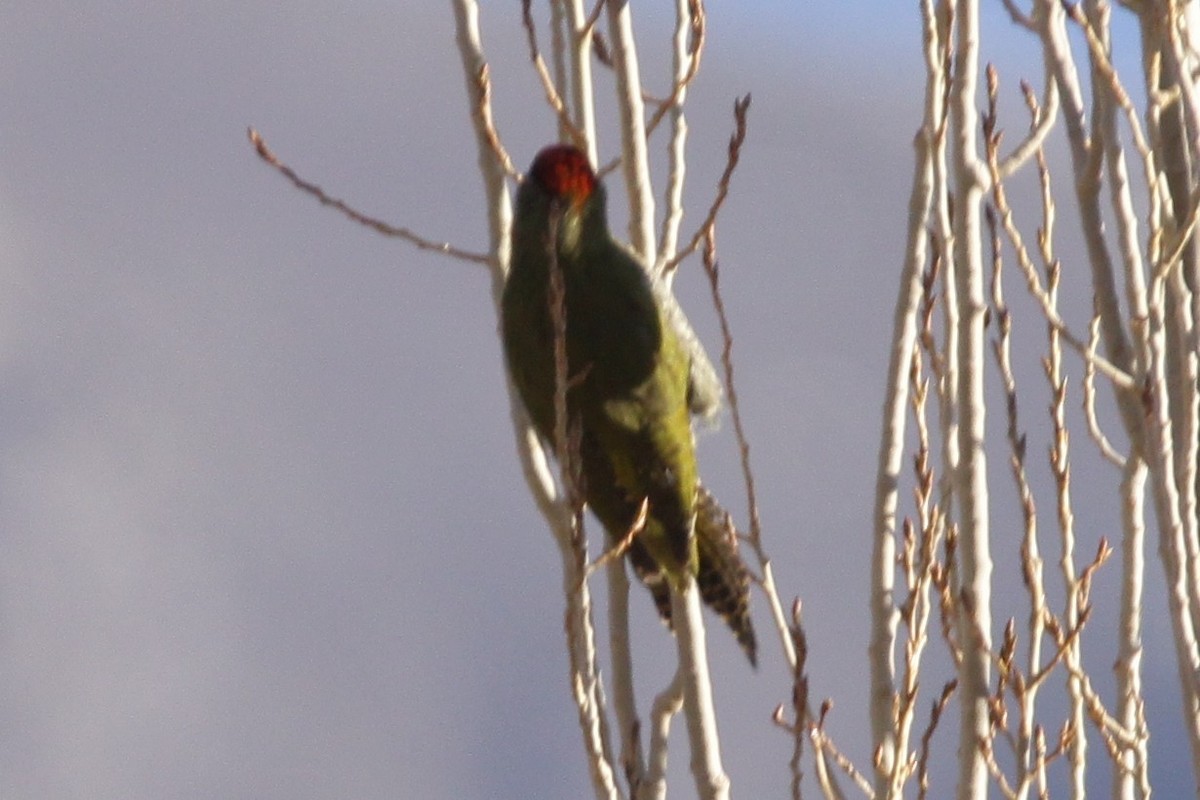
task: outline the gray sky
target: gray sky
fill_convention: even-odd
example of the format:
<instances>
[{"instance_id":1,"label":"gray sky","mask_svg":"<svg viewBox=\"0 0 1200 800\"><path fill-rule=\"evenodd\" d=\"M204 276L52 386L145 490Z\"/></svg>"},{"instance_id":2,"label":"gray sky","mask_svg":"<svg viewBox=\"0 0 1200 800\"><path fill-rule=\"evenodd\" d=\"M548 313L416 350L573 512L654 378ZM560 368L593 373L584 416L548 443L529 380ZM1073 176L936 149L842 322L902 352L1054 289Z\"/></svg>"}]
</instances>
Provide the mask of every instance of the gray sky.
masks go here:
<instances>
[{"instance_id":1,"label":"gray sky","mask_svg":"<svg viewBox=\"0 0 1200 800\"><path fill-rule=\"evenodd\" d=\"M0 692L0 795L6 798L551 798L583 796L588 785L566 681L557 554L525 490L513 451L487 275L481 268L418 252L353 225L294 190L253 157L244 129L253 124L293 167L362 210L472 250L486 245L480 182L448 6L403 13L397 3L322 4L15 2L0 7ZM916 4L881 14L869 3L762 3L751 9L712 4L705 66L691 93L688 207L693 225L723 165L734 97L753 91L749 141L720 228L721 264L767 539L785 598L804 597L814 695L837 700L832 729L865 768L866 559L878 418L922 80ZM790 690L782 660L768 641L757 673L716 625L709 636L727 767L739 797L784 797L790 742L768 719ZM553 135L514 11L490 3L483 18L500 131L521 168ZM667 681L672 645L640 592L634 606L640 701L646 704ZM700 440L704 478L742 520L746 517L730 424ZM651 17L639 30L650 90L662 89L667 20ZM706 289L693 262L677 285L703 336L717 342ZM1175 679L1163 628L1148 632L1167 693ZM686 796L686 739L674 739L672 774ZM1029 42L1007 33L999 53L1028 58ZM1175 695L1165 694L1157 710L1169 738ZM768 619L757 602L760 639L769 637ZM610 127L600 151L617 151Z\"/></svg>"}]
</instances>

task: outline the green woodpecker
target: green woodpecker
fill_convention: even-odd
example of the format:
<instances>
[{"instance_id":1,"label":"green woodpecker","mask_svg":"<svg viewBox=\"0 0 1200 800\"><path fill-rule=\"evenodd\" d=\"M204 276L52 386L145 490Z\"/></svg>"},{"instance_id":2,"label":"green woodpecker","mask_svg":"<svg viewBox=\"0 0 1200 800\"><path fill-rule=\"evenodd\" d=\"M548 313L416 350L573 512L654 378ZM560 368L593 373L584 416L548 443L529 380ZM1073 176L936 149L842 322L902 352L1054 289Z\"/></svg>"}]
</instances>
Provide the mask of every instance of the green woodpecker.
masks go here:
<instances>
[{"instance_id":1,"label":"green woodpecker","mask_svg":"<svg viewBox=\"0 0 1200 800\"><path fill-rule=\"evenodd\" d=\"M670 585L680 588L689 574L696 578L703 600L724 618L752 663L756 660L756 641L749 613L749 577L725 514L698 481L689 407L689 356L667 318L641 262L611 236L607 221L605 192L584 155L572 146L551 146L539 152L519 189L513 226L511 268L502 296L503 344L511 377L539 434L554 443L556 384L554 319L565 322L568 421L574 427L582 496L616 543L626 539L646 503L646 521L629 546L628 555L637 575L651 592L660 615L670 625ZM564 293L557 312L551 309L551 269L558 270Z\"/></svg>"}]
</instances>

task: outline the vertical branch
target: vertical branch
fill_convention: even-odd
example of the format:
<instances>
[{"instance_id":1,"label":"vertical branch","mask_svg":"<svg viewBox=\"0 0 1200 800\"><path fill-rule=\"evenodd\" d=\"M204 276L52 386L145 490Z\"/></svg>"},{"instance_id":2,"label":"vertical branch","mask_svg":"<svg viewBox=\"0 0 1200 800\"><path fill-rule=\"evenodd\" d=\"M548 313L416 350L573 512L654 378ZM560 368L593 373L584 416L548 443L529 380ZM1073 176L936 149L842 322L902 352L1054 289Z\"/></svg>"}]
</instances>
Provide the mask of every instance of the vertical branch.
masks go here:
<instances>
[{"instance_id":1,"label":"vertical branch","mask_svg":"<svg viewBox=\"0 0 1200 800\"><path fill-rule=\"evenodd\" d=\"M489 249L493 299L498 309L510 256L510 233L512 217L511 201L505 183L506 171L493 146L495 133L493 124L489 93L488 64L483 54L478 22L478 8L475 0L454 0L453 7L456 25L456 39L466 85L470 116L477 143L477 162L483 178L488 224ZM510 390L510 398L513 408L521 410L521 403Z\"/></svg>"},{"instance_id":2,"label":"vertical branch","mask_svg":"<svg viewBox=\"0 0 1200 800\"><path fill-rule=\"evenodd\" d=\"M1026 469L1026 436L1019 426L1017 385L1011 362L1011 338L1012 316L1003 296L1001 247L994 210L989 206L987 210L987 221L992 239L992 260L993 264L992 301L997 321L998 337L993 343L993 350L1000 373L1006 398L1007 426L1011 470L1021 504L1024 532L1021 548L1022 575L1029 597L1027 674L1034 675L1041 666L1042 646L1047 610L1044 580L1044 563L1039 547L1036 504ZM1036 770L1035 733L1036 705L1040 684L1026 684L1017 697L1020 708L1016 751L1018 786L1027 787ZM988 144L996 190L1000 187L995 151L998 137L991 137ZM1048 205L1045 210L1047 221L1043 230L1048 230L1050 213Z\"/></svg>"},{"instance_id":3,"label":"vertical branch","mask_svg":"<svg viewBox=\"0 0 1200 800\"><path fill-rule=\"evenodd\" d=\"M677 248L680 227L683 217L682 195L686 170L685 148L688 131L687 121L684 112L688 77L691 73L695 56L690 49L693 27L693 13L702 13L699 8L693 9L692 4L699 5L700 0L675 0L676 24L672 42L674 90L670 98L671 137L668 148L668 174L664 202L665 209L655 270L669 286L675 271L664 272L663 268Z\"/></svg>"},{"instance_id":4,"label":"vertical branch","mask_svg":"<svg viewBox=\"0 0 1200 800\"><path fill-rule=\"evenodd\" d=\"M1178 233L1183 220L1191 218L1197 211L1197 200L1194 195L1193 169L1198 157L1188 145L1195 135L1189 128L1190 115L1185 114L1185 103L1167 99L1178 96L1181 74L1178 44L1184 44L1184 52L1194 52L1196 7L1183 9L1190 16L1186 29L1168 38L1162 27L1173 22L1156 7L1144 7L1139 13L1144 69L1149 99L1148 124L1168 190ZM1183 516L1189 526L1188 541L1192 585L1200 585L1200 575L1196 569L1198 544L1197 481L1196 471L1200 436L1200 408L1195 375L1200 351L1197 323L1200 318L1200 250L1194 236L1188 235L1183 245L1181 263L1174 270L1168 286L1168 304L1173 306L1172 317L1190 316L1187 335L1177 335L1170 384L1175 388L1171 412L1184 423L1175 427L1176 473L1182 494ZM1191 42L1181 42L1179 36L1190 38ZM1189 79L1185 88L1193 89Z\"/></svg>"},{"instance_id":5,"label":"vertical branch","mask_svg":"<svg viewBox=\"0 0 1200 800\"><path fill-rule=\"evenodd\" d=\"M1178 225L1189 213L1191 174L1182 104L1178 99L1178 92L1173 90L1174 101L1163 102L1163 90L1171 91L1174 70L1163 68L1163 61L1174 62L1174 55L1160 24L1150 22L1156 17L1144 10L1141 16L1143 56L1147 92L1152 101L1147 111L1147 126L1154 153L1161 154L1162 176L1169 201L1163 203L1163 215L1166 220L1174 220L1174 229L1178 235L1186 235ZM1173 426L1176 481L1180 488L1185 522L1195 516L1186 509L1195 505L1196 489L1193 481L1185 484L1184 472L1195 472L1195 453L1191 454L1191 465L1188 461L1194 429L1193 406L1186 397L1195 397L1195 382L1190 388L1185 384L1189 361L1194 357L1195 349L1181 339L1183 326L1178 326L1168 340L1168 382L1172 390L1169 402L1172 419L1180 423ZM1195 311L1190 306L1193 301L1180 273L1172 267L1173 273L1167 284L1166 300L1168 317L1175 320L1182 312L1190 316ZM1188 240L1182 250L1191 268L1187 274L1195 275L1195 244ZM1098 34L1104 37L1108 30L1102 27ZM1179 303L1188 304L1188 309L1179 308Z\"/></svg>"},{"instance_id":6,"label":"vertical branch","mask_svg":"<svg viewBox=\"0 0 1200 800\"><path fill-rule=\"evenodd\" d=\"M647 267L653 266L655 257L654 202L650 181L641 82L628 0L605 0L608 16L620 122L624 174L630 207L629 242ZM703 622L699 606L699 592L694 580L689 576L683 586L671 589L672 618L679 657L679 671L691 753L691 768L701 798L728 798L729 781L721 765L718 734L712 702L712 687L709 679ZM686 321L676 305L663 301L670 324L687 329ZM660 297L670 298L670 291L660 286Z\"/></svg>"},{"instance_id":7,"label":"vertical branch","mask_svg":"<svg viewBox=\"0 0 1200 800\"><path fill-rule=\"evenodd\" d=\"M628 0L605 0L608 14L619 112L623 160L623 170L630 206L629 235L631 246L646 264L653 264L655 255L654 232L654 202L649 175L649 166L644 121L644 109L641 80Z\"/></svg>"},{"instance_id":8,"label":"vertical branch","mask_svg":"<svg viewBox=\"0 0 1200 800\"><path fill-rule=\"evenodd\" d=\"M573 377L569 371L567 343L567 313L564 277L558 261L557 231L559 227L559 210L551 209L546 247L549 262L547 302L553 335L554 389L553 401L554 419L553 443L570 518L568 536L558 538L563 564L563 584L567 602L565 621L570 659L571 685L576 701L593 783L598 794L612 798L618 797L604 706L603 690L597 663L587 575L587 545L583 514L585 505L582 489L582 467L579 450L581 430L578 419L571 415L568 397Z\"/></svg>"},{"instance_id":9,"label":"vertical branch","mask_svg":"<svg viewBox=\"0 0 1200 800\"><path fill-rule=\"evenodd\" d=\"M1115 269L1105 236L1100 204L1102 153L1093 144L1087 130L1087 121L1077 70L1070 51L1065 25L1065 12L1059 0L1036 0L1034 23L1042 44L1043 58L1046 72L1058 85L1067 137L1070 147L1076 197L1100 323L1100 328L1108 360L1124 373L1133 374L1133 353L1122 319ZM1123 422L1134 449L1140 448L1141 410L1136 398L1126 392L1118 392L1116 398Z\"/></svg>"},{"instance_id":10,"label":"vertical branch","mask_svg":"<svg viewBox=\"0 0 1200 800\"><path fill-rule=\"evenodd\" d=\"M1194 677L1200 670L1200 650L1197 646L1193 596L1196 588L1189 582L1186 558L1185 529L1179 506L1179 492L1174 480L1172 431L1165 361L1164 288L1162 278L1152 279L1146 304L1148 315L1136 321L1135 327L1147 367L1143 400L1146 426L1145 451L1151 476L1154 502L1159 528L1159 551L1166 577L1178 671L1183 698L1183 711L1191 745L1196 783L1200 787L1200 690Z\"/></svg>"},{"instance_id":11,"label":"vertical branch","mask_svg":"<svg viewBox=\"0 0 1200 800\"><path fill-rule=\"evenodd\" d=\"M508 384L510 411L518 453L526 482L558 545L563 559L564 588L567 596L567 623L572 692L577 706L595 794L598 800L616 800L622 796L615 784L604 710L604 699L596 664L590 597L584 577L586 556L579 560L578 517L555 487L554 477L539 438L527 416L510 380ZM487 204L493 299L498 307L510 258L511 202L504 182L506 171L498 155L490 103L487 61L483 54L478 22L478 8L475 0L454 0L456 39L463 68Z\"/></svg>"},{"instance_id":12,"label":"vertical branch","mask_svg":"<svg viewBox=\"0 0 1200 800\"><path fill-rule=\"evenodd\" d=\"M1169 394L1169 406L1172 425L1174 456L1172 479L1177 487L1179 511L1184 549L1180 555L1184 562L1190 594L1189 599L1193 629L1200 629L1200 541L1198 531L1196 488L1197 472L1198 395L1197 388L1197 331L1192 315L1192 302L1182 272L1177 265L1171 265L1166 279L1164 290L1164 314L1167 332L1166 342L1167 378L1165 387Z\"/></svg>"},{"instance_id":13,"label":"vertical branch","mask_svg":"<svg viewBox=\"0 0 1200 800\"><path fill-rule=\"evenodd\" d=\"M875 796L885 798L893 765L898 758L891 708L895 687L895 648L898 613L895 607L895 543L899 477L904 449L908 370L916 339L918 310L922 294L922 268L927 259L926 223L934 194L933 150L942 113L942 66L940 42L933 0L923 0L922 5L924 50L927 70L924 121L914 140L914 172L909 199L905 254L900 280L900 292L893 313L892 333L876 472L870 575L871 630L869 647L871 743L875 758Z\"/></svg>"},{"instance_id":14,"label":"vertical branch","mask_svg":"<svg viewBox=\"0 0 1200 800\"><path fill-rule=\"evenodd\" d=\"M704 628L700 605L699 591L695 581L689 578L681 590L672 589L670 594L673 622L679 660L678 670L682 680L684 709L691 755L690 765L699 797L703 800L729 800L730 783L721 763L718 731L712 697L712 688L708 670Z\"/></svg>"},{"instance_id":15,"label":"vertical branch","mask_svg":"<svg viewBox=\"0 0 1200 800\"><path fill-rule=\"evenodd\" d=\"M567 41L571 27L564 14L565 3L560 0L551 0L550 4L551 20L550 24L551 34L551 62L554 72L554 86L565 87L569 85L571 74L568 70L567 55L569 50ZM571 117L571 108L567 108L565 114L557 116L559 141L571 141L571 134L566 119ZM589 156L593 163L595 157Z\"/></svg>"},{"instance_id":16,"label":"vertical branch","mask_svg":"<svg viewBox=\"0 0 1200 800\"><path fill-rule=\"evenodd\" d=\"M1060 566L1066 591L1066 605L1063 615L1064 625L1070 630L1079 626L1081 617L1079 580L1074 558L1075 540L1070 492L1069 438L1065 420L1066 381L1061 372L1061 347L1058 332L1048 325L1049 352L1045 362L1046 376L1052 392L1051 418L1054 438L1050 452L1050 465L1057 486L1058 517L1061 547ZM1087 757L1087 745L1083 691L1079 675L1082 668L1079 637L1075 636L1067 646L1065 656L1069 672L1067 683L1072 738L1068 751L1072 797L1080 800L1086 796L1085 780ZM1056 302L1060 268L1056 262L1051 264L1047 287L1052 303Z\"/></svg>"},{"instance_id":17,"label":"vertical branch","mask_svg":"<svg viewBox=\"0 0 1200 800\"><path fill-rule=\"evenodd\" d=\"M788 766L792 777L791 784L791 793L793 800L801 800L802 793L804 742L808 719L812 718L809 710L809 685L806 671L808 646L802 622L802 605L798 598L793 602L790 634L794 651L796 655L793 671L792 698L793 717L797 721L792 730L793 740L793 752ZM817 756L818 762L824 762L824 755L818 752ZM818 772L823 773L823 763L818 766ZM830 786L829 781L823 780L823 785Z\"/></svg>"},{"instance_id":18,"label":"vertical branch","mask_svg":"<svg viewBox=\"0 0 1200 800\"><path fill-rule=\"evenodd\" d=\"M647 769L643 780L637 788L636 800L666 800L667 749L671 720L683 708L683 690L678 671L671 684L656 697L650 715L650 738Z\"/></svg>"},{"instance_id":19,"label":"vertical branch","mask_svg":"<svg viewBox=\"0 0 1200 800\"><path fill-rule=\"evenodd\" d=\"M636 792L644 777L644 764L634 683L629 621L629 581L625 559L617 558L609 561L605 568L608 594L608 627L614 707L620 738L620 759L632 795ZM583 134L589 163L596 164L597 154L591 62L594 21L586 14L582 0L561 0L568 6L567 23L569 35L571 69L570 74L576 126Z\"/></svg>"},{"instance_id":20,"label":"vertical branch","mask_svg":"<svg viewBox=\"0 0 1200 800\"><path fill-rule=\"evenodd\" d=\"M1050 409L1053 440L1049 452L1050 468L1055 480L1061 550L1060 563L1066 594L1065 625L1071 631L1081 626L1080 585L1074 560L1075 539L1070 489L1070 464L1069 435L1065 418L1067 382L1062 373L1062 335L1055 325L1047 324L1048 347L1043 366L1052 396ZM1072 735L1069 750L1071 797L1082 798L1085 794L1087 747L1083 690L1078 676L1082 670L1079 637L1075 635L1067 646L1065 656L1068 666L1067 692L1070 710L1069 729ZM1043 151L1037 150L1038 173L1044 218L1038 233L1039 252L1047 275L1046 305L1056 317L1061 266L1054 252L1055 209L1048 170ZM1041 573L1041 561L1039 557L1036 563L1027 566L1026 582L1034 594L1033 607L1040 618L1031 624L1030 675L1035 674L1040 662L1032 655L1039 652L1047 609ZM1035 684L1024 691L1021 726L1021 758L1028 759L1034 700L1039 686ZM990 112L995 126L996 83L993 71L989 69ZM1033 111L1036 126L1038 110L1032 92L1027 92L1026 101ZM1036 556L1037 538L1030 536L1028 558ZM1022 784L1031 777L1027 759L1022 766ZM1003 200L1003 190L997 181L995 195ZM998 144L999 134L994 132L991 137ZM997 179L993 154L993 179ZM1030 495L1026 502L1033 503Z\"/></svg>"},{"instance_id":21,"label":"vertical branch","mask_svg":"<svg viewBox=\"0 0 1200 800\"><path fill-rule=\"evenodd\" d=\"M961 0L956 7L956 58L950 100L954 186L954 263L959 312L959 382L956 403L960 418L958 434L960 460L955 475L955 496L959 503L959 570L961 575L959 633L964 655L959 667L960 727L958 796L963 800L985 796L989 772L980 747L990 736L988 700L991 641L991 563L988 522L988 493L985 450L984 353L985 302L983 289L981 203L987 180L977 149L978 114L975 107L978 84L979 9L976 0Z\"/></svg>"},{"instance_id":22,"label":"vertical branch","mask_svg":"<svg viewBox=\"0 0 1200 800\"><path fill-rule=\"evenodd\" d=\"M1170 217L1169 209L1173 209L1174 234L1181 242L1163 247L1160 239L1151 244L1162 248L1154 266L1152 287L1162 280L1162 294L1166 379L1163 389L1167 392L1174 455L1172 476L1178 495L1180 533L1172 538L1182 538L1182 548L1174 555L1183 565L1180 571L1186 581L1193 634L1200 628L1200 525L1197 515L1197 454L1200 449L1200 398L1196 389L1200 340L1196 322L1200 307L1200 289L1196 267L1196 244L1191 234L1197 198L1193 173L1197 157L1198 128L1194 78L1195 54L1183 37L1195 37L1196 9L1184 3L1168 3L1152 27L1158 35L1157 51L1161 56L1160 82L1164 82L1176 99L1165 116L1165 125L1159 129L1163 146L1170 146L1176 164L1163 166L1171 198L1163 217ZM1197 780L1200 785L1200 763L1196 764Z\"/></svg>"},{"instance_id":23,"label":"vertical branch","mask_svg":"<svg viewBox=\"0 0 1200 800\"><path fill-rule=\"evenodd\" d=\"M605 566L608 595L608 616L610 656L612 667L612 681L613 701L621 744L620 759L632 795L636 793L645 776L645 767L640 735L641 723L638 716L633 677L633 666L629 627L629 596L630 584L624 558L613 558Z\"/></svg>"},{"instance_id":24,"label":"vertical branch","mask_svg":"<svg viewBox=\"0 0 1200 800\"><path fill-rule=\"evenodd\" d=\"M1045 621L1050 615L1044 585L1044 564L1037 539L1035 513L1032 494L1027 486L1022 485L1022 497L1027 519L1026 545L1023 552L1025 577L1031 599L1030 609L1028 674L1033 675L1041 668L1042 640L1045 633ZM1045 743L1041 726L1036 725L1035 710L1040 684L1027 685L1021 698L1022 706L1019 747L1022 764L1022 781L1025 786L1039 775L1044 782L1045 762ZM1055 261L1052 248L1055 220L1055 207L1048 168L1043 150L1039 147L1035 153L1041 190L1043 218L1038 237L1043 264L1049 265ZM1046 112L1039 108L1032 90L1027 90L1026 101L1032 116L1031 125L1036 125L1039 115ZM996 193L1002 196L1002 186L997 182ZM1091 362L1085 362L1085 370L1092 370ZM1051 350L1057 353L1055 337ZM1048 85L1052 87L1057 84L1047 78ZM1021 447L1022 463L1025 449Z\"/></svg>"},{"instance_id":25,"label":"vertical branch","mask_svg":"<svg viewBox=\"0 0 1200 800\"><path fill-rule=\"evenodd\" d=\"M906 578L907 594L898 611L906 631L901 685L892 702L897 757L892 762L888 797L903 797L905 785L918 766L909 755L909 743L915 720L924 650L928 641L929 620L933 605L929 596L943 567L935 557L945 531L945 520L934 499L935 484L926 418L926 400L930 383L922 373L921 349L914 347L910 375L913 413L917 439L914 466L918 523L905 519L902 550L898 559ZM932 313L933 298L925 297L923 314ZM924 284L928 289L933 285L932 275Z\"/></svg>"},{"instance_id":26,"label":"vertical branch","mask_svg":"<svg viewBox=\"0 0 1200 800\"><path fill-rule=\"evenodd\" d=\"M959 414L957 406L957 396L959 389L959 291L956 280L958 270L952 248L954 244L952 183L949 148L950 119L950 99L956 54L956 39L954 29L957 0L939 0L938 7L942 68L942 115L938 122L934 164L936 193L933 212L944 297L943 310L943 327L944 343L941 358L931 352L933 370L938 376L938 412L944 467L939 501L946 513L951 514L954 508L954 494L952 484L959 465ZM951 573L951 578L957 581L957 573Z\"/></svg>"},{"instance_id":27,"label":"vertical branch","mask_svg":"<svg viewBox=\"0 0 1200 800\"><path fill-rule=\"evenodd\" d=\"M1160 536L1160 555L1166 575L1177 660L1196 781L1200 786L1200 687L1196 686L1194 676L1200 668L1200 653L1196 641L1197 588L1189 578L1187 551L1187 521L1182 517L1180 488L1176 481L1175 441L1171 416L1172 394L1169 378L1169 332L1174 326L1166 307L1167 286L1164 270L1159 268L1163 245L1153 221L1149 260L1155 266L1148 287L1141 273L1129 276L1130 308L1145 376L1141 399L1144 416L1144 450L1152 482L1153 495ZM1169 9L1165 25L1169 30L1178 23L1175 9ZM1151 212L1156 210L1152 195Z\"/></svg>"},{"instance_id":28,"label":"vertical branch","mask_svg":"<svg viewBox=\"0 0 1200 800\"><path fill-rule=\"evenodd\" d=\"M1141 354L1146 367L1145 389L1142 394L1145 428L1145 448L1160 536L1159 550L1167 580L1169 602L1183 702L1183 711L1191 747L1193 772L1196 783L1200 787L1200 690L1194 678L1200 668L1200 650L1197 645L1197 617L1200 612L1200 589L1189 554L1189 540L1194 540L1195 520L1183 517L1186 493L1194 492L1194 486L1183 492L1177 481L1175 442L1179 441L1186 450L1191 444L1174 437L1171 406L1191 414L1174 394L1170 379L1170 342L1180 325L1168 309L1167 270L1176 265L1163 262L1161 237L1151 237L1150 260L1155 267L1148 287L1142 287L1141 306L1131 305L1131 314L1140 314L1145 308L1145 316L1135 316ZM1181 93L1188 142L1195 142L1193 86L1191 76L1169 63L1180 58L1178 26L1182 23L1180 6L1171 2L1162 12L1164 16L1153 20L1143 15L1142 22L1157 36L1171 77L1170 90Z\"/></svg>"},{"instance_id":29,"label":"vertical branch","mask_svg":"<svg viewBox=\"0 0 1200 800\"><path fill-rule=\"evenodd\" d=\"M1121 480L1122 516L1122 564L1120 610L1118 632L1118 655L1114 667L1117 683L1117 720L1125 729L1134 733L1134 745L1123 749L1118 759L1113 762L1113 797L1135 797L1135 788L1143 788L1148 781L1148 732L1143 714L1141 667L1143 653L1141 630L1144 566L1146 464L1139 458L1129 457L1126 462Z\"/></svg>"},{"instance_id":30,"label":"vertical branch","mask_svg":"<svg viewBox=\"0 0 1200 800\"><path fill-rule=\"evenodd\" d=\"M1170 73L1182 104L1181 112L1184 123L1189 154L1194 162L1200 159L1200 102L1195 81L1196 61L1195 51L1191 49L1195 41L1184 41L1185 31L1193 37L1197 34L1189 24L1195 21L1194 9L1190 15L1185 2L1169 2L1165 4L1166 19L1161 31L1166 38L1163 49L1165 66Z\"/></svg>"},{"instance_id":31,"label":"vertical branch","mask_svg":"<svg viewBox=\"0 0 1200 800\"><path fill-rule=\"evenodd\" d=\"M609 559L605 567L608 595L607 616L612 678L613 703L620 739L620 761L632 795L643 779L644 767L633 675L632 652L629 629L629 581L624 558ZM597 162L597 153L591 61L594 23L588 16L581 0L552 0L551 6L562 19L555 32L566 30L555 38L554 63L564 63L565 74L558 85L569 84L571 100L570 115L576 129L582 134L583 148L591 165ZM567 138L568 132L560 129L560 138Z\"/></svg>"},{"instance_id":32,"label":"vertical branch","mask_svg":"<svg viewBox=\"0 0 1200 800\"><path fill-rule=\"evenodd\" d=\"M592 29L585 12L582 0L554 0L555 4L562 1L567 7L567 24L570 52L570 83L572 103L572 118L578 130L582 132L586 144L585 153L592 164L597 162L593 84L591 71L592 51Z\"/></svg>"}]
</instances>

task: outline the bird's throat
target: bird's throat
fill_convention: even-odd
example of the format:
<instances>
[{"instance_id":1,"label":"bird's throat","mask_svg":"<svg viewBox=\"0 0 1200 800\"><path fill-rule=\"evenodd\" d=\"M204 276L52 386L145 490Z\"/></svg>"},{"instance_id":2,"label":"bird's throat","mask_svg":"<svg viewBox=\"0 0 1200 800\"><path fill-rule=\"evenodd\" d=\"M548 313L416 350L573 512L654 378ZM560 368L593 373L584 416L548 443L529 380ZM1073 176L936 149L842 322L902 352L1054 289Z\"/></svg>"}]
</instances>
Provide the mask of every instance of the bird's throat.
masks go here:
<instances>
[{"instance_id":1,"label":"bird's throat","mask_svg":"<svg viewBox=\"0 0 1200 800\"><path fill-rule=\"evenodd\" d=\"M558 252L563 255L569 257L573 256L579 252L582 227L582 218L580 214L569 211L562 214L558 228Z\"/></svg>"}]
</instances>

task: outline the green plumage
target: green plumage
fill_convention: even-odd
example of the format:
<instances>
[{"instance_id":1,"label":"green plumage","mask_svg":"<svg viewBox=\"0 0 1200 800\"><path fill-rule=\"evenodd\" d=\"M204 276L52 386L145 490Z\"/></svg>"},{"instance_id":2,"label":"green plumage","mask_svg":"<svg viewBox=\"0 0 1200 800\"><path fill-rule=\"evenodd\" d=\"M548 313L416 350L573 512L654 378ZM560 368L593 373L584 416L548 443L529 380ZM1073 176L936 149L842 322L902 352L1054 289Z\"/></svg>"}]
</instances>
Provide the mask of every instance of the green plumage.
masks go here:
<instances>
[{"instance_id":1,"label":"green plumage","mask_svg":"<svg viewBox=\"0 0 1200 800\"><path fill-rule=\"evenodd\" d=\"M502 333L510 375L541 436L553 441L555 384L554 339L548 291L552 263L561 273L564 288L568 371L572 384L567 396L568 415L579 425L583 497L614 540L626 536L644 499L649 503L646 525L630 547L629 556L637 574L651 590L661 616L670 622L669 581L680 582L689 573L696 576L703 599L724 617L753 663L756 643L748 612L749 580L724 514L698 482L689 409L689 360L686 349L668 323L642 266L630 252L613 240L608 230L604 190L580 151L562 146L542 150L518 191L512 241L512 265L502 298ZM549 253L551 219L557 220L555 258Z\"/></svg>"}]
</instances>

